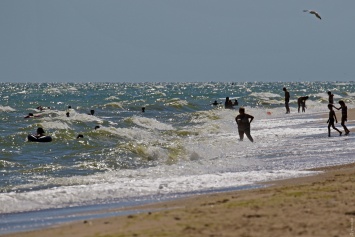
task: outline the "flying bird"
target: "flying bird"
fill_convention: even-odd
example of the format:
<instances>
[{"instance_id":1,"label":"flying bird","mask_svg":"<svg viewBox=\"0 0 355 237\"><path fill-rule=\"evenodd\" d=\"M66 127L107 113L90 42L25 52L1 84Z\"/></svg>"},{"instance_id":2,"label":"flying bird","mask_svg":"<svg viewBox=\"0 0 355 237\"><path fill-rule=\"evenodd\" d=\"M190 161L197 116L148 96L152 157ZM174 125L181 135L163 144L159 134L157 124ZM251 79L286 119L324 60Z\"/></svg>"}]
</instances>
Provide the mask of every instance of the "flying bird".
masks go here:
<instances>
[{"instance_id":1,"label":"flying bird","mask_svg":"<svg viewBox=\"0 0 355 237\"><path fill-rule=\"evenodd\" d=\"M321 17L316 11L312 10L303 10L303 12L309 12L310 14L314 14L317 18L321 19Z\"/></svg>"}]
</instances>

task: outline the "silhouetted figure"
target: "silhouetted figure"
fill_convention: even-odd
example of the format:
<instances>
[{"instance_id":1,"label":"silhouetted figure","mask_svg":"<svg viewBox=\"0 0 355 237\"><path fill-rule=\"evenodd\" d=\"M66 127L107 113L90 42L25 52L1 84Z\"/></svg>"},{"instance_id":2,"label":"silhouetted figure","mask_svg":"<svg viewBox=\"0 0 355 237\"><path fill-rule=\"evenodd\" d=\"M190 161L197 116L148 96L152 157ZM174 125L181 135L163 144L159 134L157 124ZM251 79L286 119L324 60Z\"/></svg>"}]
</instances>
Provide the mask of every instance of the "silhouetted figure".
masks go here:
<instances>
[{"instance_id":1,"label":"silhouetted figure","mask_svg":"<svg viewBox=\"0 0 355 237\"><path fill-rule=\"evenodd\" d=\"M84 137L82 134L78 134L77 139L81 138L85 138Z\"/></svg>"},{"instance_id":2,"label":"silhouetted figure","mask_svg":"<svg viewBox=\"0 0 355 237\"><path fill-rule=\"evenodd\" d=\"M345 125L345 123L347 120L347 106L346 106L344 101L340 100L342 101L339 101L339 104L342 106L339 108L335 108L338 110L342 109L341 110L342 115L341 120L341 124L344 129L345 133L345 135L348 135L350 131L348 129Z\"/></svg>"},{"instance_id":3,"label":"silhouetted figure","mask_svg":"<svg viewBox=\"0 0 355 237\"><path fill-rule=\"evenodd\" d=\"M333 109L333 105L332 104L328 104L328 109L330 110L329 114L329 118L327 122L328 124L328 135L330 138L330 128L331 126L334 130L338 131L340 136L342 135L342 132L337 129L334 124L334 120L337 124L337 120L336 115Z\"/></svg>"},{"instance_id":4,"label":"silhouetted figure","mask_svg":"<svg viewBox=\"0 0 355 237\"><path fill-rule=\"evenodd\" d=\"M221 103L216 102L218 101L216 100L212 103L210 104L216 106Z\"/></svg>"},{"instance_id":5,"label":"silhouetted figure","mask_svg":"<svg viewBox=\"0 0 355 237\"><path fill-rule=\"evenodd\" d=\"M96 110L90 110L90 115L94 115L95 111Z\"/></svg>"},{"instance_id":6,"label":"silhouetted figure","mask_svg":"<svg viewBox=\"0 0 355 237\"><path fill-rule=\"evenodd\" d=\"M69 117L70 117L70 112L66 112L66 116Z\"/></svg>"},{"instance_id":7,"label":"silhouetted figure","mask_svg":"<svg viewBox=\"0 0 355 237\"><path fill-rule=\"evenodd\" d=\"M238 132L240 137L240 141L243 141L244 135L245 134L252 143L253 141L253 139L251 135L250 134L250 123L253 121L254 117L250 115L245 113L245 109L244 108L240 108L239 111L240 114L236 116L235 120L238 126Z\"/></svg>"},{"instance_id":8,"label":"silhouetted figure","mask_svg":"<svg viewBox=\"0 0 355 237\"><path fill-rule=\"evenodd\" d=\"M145 111L145 107L142 107L141 109L144 114Z\"/></svg>"},{"instance_id":9,"label":"silhouetted figure","mask_svg":"<svg viewBox=\"0 0 355 237\"><path fill-rule=\"evenodd\" d=\"M45 136L45 132L43 128L42 127L38 127L36 133L37 131L36 137L39 138L40 137Z\"/></svg>"},{"instance_id":10,"label":"silhouetted figure","mask_svg":"<svg viewBox=\"0 0 355 237\"><path fill-rule=\"evenodd\" d=\"M100 126L95 126L94 130L95 128L95 130L100 128Z\"/></svg>"},{"instance_id":11,"label":"silhouetted figure","mask_svg":"<svg viewBox=\"0 0 355 237\"><path fill-rule=\"evenodd\" d=\"M285 102L286 114L290 113L289 102L290 98L290 94L287 90L285 86L283 89L283 90L285 93Z\"/></svg>"},{"instance_id":12,"label":"silhouetted figure","mask_svg":"<svg viewBox=\"0 0 355 237\"><path fill-rule=\"evenodd\" d=\"M328 96L328 103L330 104L334 104L334 94L330 93L332 92L330 91L327 92Z\"/></svg>"},{"instance_id":13,"label":"silhouetted figure","mask_svg":"<svg viewBox=\"0 0 355 237\"><path fill-rule=\"evenodd\" d=\"M230 108L228 109L233 108L233 102L228 98L230 97L226 97L225 104L225 108Z\"/></svg>"},{"instance_id":14,"label":"silhouetted figure","mask_svg":"<svg viewBox=\"0 0 355 237\"><path fill-rule=\"evenodd\" d=\"M305 112L306 104L306 100L310 97L306 96L304 97L299 97L298 100L298 114L300 111L301 106L302 108L302 112Z\"/></svg>"}]
</instances>

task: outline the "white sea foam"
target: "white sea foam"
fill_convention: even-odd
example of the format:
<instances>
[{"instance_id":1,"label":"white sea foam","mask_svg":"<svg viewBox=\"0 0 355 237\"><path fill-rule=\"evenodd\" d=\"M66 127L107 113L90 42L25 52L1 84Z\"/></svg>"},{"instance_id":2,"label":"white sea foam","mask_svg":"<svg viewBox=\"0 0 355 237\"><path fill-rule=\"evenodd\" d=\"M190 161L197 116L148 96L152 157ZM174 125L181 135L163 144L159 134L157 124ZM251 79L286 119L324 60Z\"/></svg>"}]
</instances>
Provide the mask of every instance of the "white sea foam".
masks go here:
<instances>
[{"instance_id":1,"label":"white sea foam","mask_svg":"<svg viewBox=\"0 0 355 237\"><path fill-rule=\"evenodd\" d=\"M16 111L16 110L9 106L0 106L0 111L5 112L11 112Z\"/></svg>"},{"instance_id":2,"label":"white sea foam","mask_svg":"<svg viewBox=\"0 0 355 237\"><path fill-rule=\"evenodd\" d=\"M278 94L267 92L254 92L249 95L252 96L265 99L274 98L282 97Z\"/></svg>"},{"instance_id":3,"label":"white sea foam","mask_svg":"<svg viewBox=\"0 0 355 237\"><path fill-rule=\"evenodd\" d=\"M151 129L164 130L174 130L174 129L171 125L162 123L155 119L143 117L135 116L133 116L132 119L133 122L138 125L142 127L143 127Z\"/></svg>"}]
</instances>

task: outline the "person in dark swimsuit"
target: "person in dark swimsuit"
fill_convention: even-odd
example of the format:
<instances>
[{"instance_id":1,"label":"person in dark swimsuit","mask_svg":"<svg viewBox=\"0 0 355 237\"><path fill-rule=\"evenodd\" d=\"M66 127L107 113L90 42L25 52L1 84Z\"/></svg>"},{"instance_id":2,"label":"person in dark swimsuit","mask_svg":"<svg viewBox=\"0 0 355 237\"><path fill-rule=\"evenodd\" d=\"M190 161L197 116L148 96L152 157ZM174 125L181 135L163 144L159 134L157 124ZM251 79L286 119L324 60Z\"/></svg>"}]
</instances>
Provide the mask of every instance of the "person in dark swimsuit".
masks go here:
<instances>
[{"instance_id":1,"label":"person in dark swimsuit","mask_svg":"<svg viewBox=\"0 0 355 237\"><path fill-rule=\"evenodd\" d=\"M310 97L306 96L303 96L305 97L299 97L298 100L298 114L300 111L301 106L302 108L302 112L305 112L306 104L306 100Z\"/></svg>"},{"instance_id":2,"label":"person in dark swimsuit","mask_svg":"<svg viewBox=\"0 0 355 237\"><path fill-rule=\"evenodd\" d=\"M345 133L345 135L348 135L350 131L348 129L345 125L345 123L347 120L347 106L346 106L344 101L340 100L339 103L341 107L339 108L334 107L338 110L342 109L341 110L342 115L341 120L341 124L344 129Z\"/></svg>"},{"instance_id":3,"label":"person in dark swimsuit","mask_svg":"<svg viewBox=\"0 0 355 237\"><path fill-rule=\"evenodd\" d=\"M333 105L332 104L328 104L328 107L330 111L329 114L329 118L327 122L328 124L328 134L329 138L331 136L330 133L330 128L331 126L334 130L338 131L340 136L342 135L342 132L335 127L334 122L338 123L337 122L337 120L336 115L333 109Z\"/></svg>"},{"instance_id":4,"label":"person in dark swimsuit","mask_svg":"<svg viewBox=\"0 0 355 237\"><path fill-rule=\"evenodd\" d=\"M289 102L290 98L290 94L284 86L283 90L285 93L285 102L286 114L289 113L290 113Z\"/></svg>"},{"instance_id":5,"label":"person in dark swimsuit","mask_svg":"<svg viewBox=\"0 0 355 237\"><path fill-rule=\"evenodd\" d=\"M238 132L240 137L240 141L243 141L244 135L245 134L252 143L253 141L253 139L251 135L250 134L250 123L253 121L254 117L250 115L245 113L245 109L244 108L240 108L239 111L240 114L236 116L235 120L238 126Z\"/></svg>"}]
</instances>

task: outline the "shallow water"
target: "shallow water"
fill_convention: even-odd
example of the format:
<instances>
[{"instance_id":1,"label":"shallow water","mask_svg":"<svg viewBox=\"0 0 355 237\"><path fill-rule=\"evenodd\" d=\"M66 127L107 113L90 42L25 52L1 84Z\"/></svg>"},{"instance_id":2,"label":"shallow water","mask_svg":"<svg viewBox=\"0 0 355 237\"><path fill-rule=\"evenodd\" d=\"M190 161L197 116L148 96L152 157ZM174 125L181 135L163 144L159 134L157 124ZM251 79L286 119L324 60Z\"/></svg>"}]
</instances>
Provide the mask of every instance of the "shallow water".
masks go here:
<instances>
[{"instance_id":1,"label":"shallow water","mask_svg":"<svg viewBox=\"0 0 355 237\"><path fill-rule=\"evenodd\" d=\"M306 82L301 83L196 83L164 83L116 84L112 83L60 84L27 84L3 83L1 88L0 129L3 135L0 142L0 213L13 213L89 205L105 204L158 195L165 196L232 188L255 184L259 182L313 174L303 169L349 163L354 161L355 148L353 135L340 137L333 131L333 137L328 138L326 120L320 115L327 112L327 91L331 90L335 95L335 100L344 99L350 109L355 106L355 82ZM252 132L255 142L239 141L234 118L238 113L237 109L227 109L210 104L215 100L223 103L226 96L239 101L239 106L246 106L246 112L255 116L252 126ZM27 135L34 132L40 125L54 140L50 143L35 143L26 141ZM306 113L296 113L296 101L298 96L310 95ZM285 114L282 86L287 86L291 94L291 114ZM35 118L23 119L30 112L41 116ZM41 112L36 109L39 105L50 108ZM353 118L348 119L349 128L353 128ZM77 134L82 134L84 138L76 140ZM93 108L95 115L88 115ZM142 107L146 108L144 113L140 112ZM65 116L68 111L71 117Z\"/></svg>"}]
</instances>

